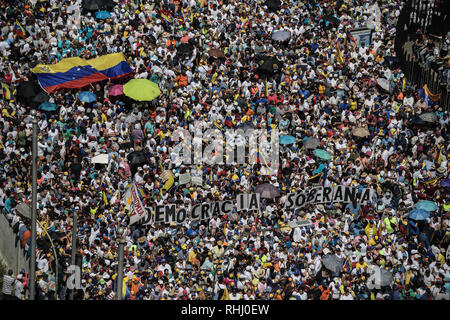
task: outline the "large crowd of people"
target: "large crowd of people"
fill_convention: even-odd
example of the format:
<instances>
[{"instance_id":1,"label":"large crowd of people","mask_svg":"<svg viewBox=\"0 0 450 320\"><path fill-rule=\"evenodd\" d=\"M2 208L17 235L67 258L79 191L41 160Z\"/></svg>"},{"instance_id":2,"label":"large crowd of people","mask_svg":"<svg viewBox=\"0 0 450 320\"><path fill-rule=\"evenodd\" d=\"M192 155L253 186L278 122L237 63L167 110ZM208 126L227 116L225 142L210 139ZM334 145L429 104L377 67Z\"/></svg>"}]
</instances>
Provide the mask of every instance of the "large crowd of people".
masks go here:
<instances>
[{"instance_id":1,"label":"large crowd of people","mask_svg":"<svg viewBox=\"0 0 450 320\"><path fill-rule=\"evenodd\" d=\"M50 102L59 105L57 113L38 111L37 277L36 290L38 299L69 299L68 283L74 211L77 215L77 254L81 271L81 288L74 292L75 299L116 300L119 227L125 227L124 298L132 300L201 300L212 299L313 300L448 299L450 289L448 188L442 184L448 178L449 124L447 107L424 98L415 85L407 81L400 69L391 69L385 57L395 57L394 42L402 1L349 0L327 1L267 1L246 0L112 1L109 18L97 19L95 11L85 11L81 0L47 1L0 1L1 81L13 89L36 78L31 69L38 64L53 64L70 57L92 58L121 51L134 71L126 77L101 81L80 89L62 89L49 93ZM177 127L194 131L200 122L204 127L228 129L245 124L261 130L276 129L297 139L293 144L280 145L280 167L272 176L261 173L261 163L234 165L221 164L196 166L171 162L175 143L170 138ZM15 209L21 202L31 204L32 109L37 107L18 98L14 101L0 100L0 202L3 213L17 233L25 252L30 253L30 221ZM235 199L238 193L254 193L256 186L267 182L279 189L280 197L261 199L261 209L213 216L210 220L194 221L189 218L182 225L129 224L130 211L123 199L132 180L142 191L144 207L174 203L189 210L197 203ZM371 188L377 193L368 205L334 203L308 206L294 210L284 210L286 195L313 187L338 185ZM111 86L125 83L131 78L148 79L158 84L162 94L151 102L136 102L123 95L110 96ZM424 199L436 204L422 220L410 219L410 212ZM202 172L202 184L179 184L179 176L197 169ZM370 44L362 44L350 34L351 29L372 28ZM305 144L310 139L318 139L318 147L327 151L333 159L321 160ZM137 168L130 166L128 154L137 150L145 151L146 164ZM386 270L391 280L381 286L372 282L375 268ZM272 72L261 73L260 60L276 57L278 64ZM337 256L343 267L336 273L325 266L325 256ZM90 104L77 99L79 91L91 91L98 99ZM167 191L162 175L169 169L176 182ZM290 35L284 42L271 39L274 31L287 30ZM108 154L108 165L92 164L93 156ZM437 50L418 54L424 63L430 63ZM435 114L435 121L416 121L423 112ZM309 220L312 224L297 228L291 222ZM356 136L356 128L365 128L369 134ZM17 32L17 22L25 30L23 38ZM25 273L15 277L24 282ZM390 86L380 86L383 78Z\"/></svg>"}]
</instances>

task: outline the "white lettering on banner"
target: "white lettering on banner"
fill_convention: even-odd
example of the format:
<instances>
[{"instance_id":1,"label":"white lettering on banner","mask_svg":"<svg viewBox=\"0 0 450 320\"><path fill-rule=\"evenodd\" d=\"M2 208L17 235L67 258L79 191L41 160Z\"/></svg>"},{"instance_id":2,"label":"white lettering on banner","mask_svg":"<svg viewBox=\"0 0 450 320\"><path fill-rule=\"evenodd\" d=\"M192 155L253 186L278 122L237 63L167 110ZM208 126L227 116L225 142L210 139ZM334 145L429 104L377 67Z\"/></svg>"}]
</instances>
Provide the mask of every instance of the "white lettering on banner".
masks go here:
<instances>
[{"instance_id":1,"label":"white lettering on banner","mask_svg":"<svg viewBox=\"0 0 450 320\"><path fill-rule=\"evenodd\" d=\"M66 284L68 289L70 290L77 289L81 289L81 271L79 266L75 265L70 265L67 270L70 275L67 279Z\"/></svg>"},{"instance_id":2,"label":"white lettering on banner","mask_svg":"<svg viewBox=\"0 0 450 320\"><path fill-rule=\"evenodd\" d=\"M352 187L339 185L334 187L318 187L312 188L309 192L297 193L288 193L286 198L285 207L286 210L290 210L303 207L306 204L337 203L351 203L355 201L359 204L366 205L371 201L373 201L374 190L365 187L359 194L357 187Z\"/></svg>"},{"instance_id":3,"label":"white lettering on banner","mask_svg":"<svg viewBox=\"0 0 450 320\"><path fill-rule=\"evenodd\" d=\"M195 204L189 213L185 207L177 208L175 204L163 205L156 205L154 210L151 208L144 208L137 194L137 190L134 185L132 189L133 205L133 210L130 219L130 224L138 221L145 216L142 222L143 225L164 224L174 223L175 224L184 224L188 217L192 220L198 220L202 221L211 219L214 216L229 215L235 207L237 211L252 210L260 211L260 193L248 194L246 193L238 194L235 204L230 200ZM358 194L358 187L340 186L331 187L316 187L304 193L288 193L286 197L285 210L290 210L303 207L307 203L315 205L315 204L336 202L347 203L351 203L355 201L359 204L364 205L373 200L375 192L369 188L362 189ZM305 226L310 225L310 222L302 222L298 225Z\"/></svg>"}]
</instances>

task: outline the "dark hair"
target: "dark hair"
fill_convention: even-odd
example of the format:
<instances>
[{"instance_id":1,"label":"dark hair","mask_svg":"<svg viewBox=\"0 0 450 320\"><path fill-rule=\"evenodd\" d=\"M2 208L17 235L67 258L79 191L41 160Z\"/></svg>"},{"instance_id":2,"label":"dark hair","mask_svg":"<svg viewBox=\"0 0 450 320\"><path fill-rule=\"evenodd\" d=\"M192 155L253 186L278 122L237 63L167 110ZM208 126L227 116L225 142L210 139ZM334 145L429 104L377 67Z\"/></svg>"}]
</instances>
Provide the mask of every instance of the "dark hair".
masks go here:
<instances>
[{"instance_id":1,"label":"dark hair","mask_svg":"<svg viewBox=\"0 0 450 320\"><path fill-rule=\"evenodd\" d=\"M13 275L13 270L11 269L8 270L8 274L9 276Z\"/></svg>"}]
</instances>

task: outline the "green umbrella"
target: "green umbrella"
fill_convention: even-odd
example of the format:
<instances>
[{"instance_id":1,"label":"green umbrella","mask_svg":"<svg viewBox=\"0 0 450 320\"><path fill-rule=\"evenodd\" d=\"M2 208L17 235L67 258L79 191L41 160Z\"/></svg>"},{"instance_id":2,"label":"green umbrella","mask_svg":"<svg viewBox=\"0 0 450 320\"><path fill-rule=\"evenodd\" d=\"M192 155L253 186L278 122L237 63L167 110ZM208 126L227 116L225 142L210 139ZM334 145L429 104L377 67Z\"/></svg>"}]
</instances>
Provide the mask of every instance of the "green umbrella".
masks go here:
<instances>
[{"instance_id":1,"label":"green umbrella","mask_svg":"<svg viewBox=\"0 0 450 320\"><path fill-rule=\"evenodd\" d=\"M139 101L151 101L157 97L161 94L161 92L157 84L153 82L146 79L132 79L123 86L123 93L134 100Z\"/></svg>"},{"instance_id":2,"label":"green umbrella","mask_svg":"<svg viewBox=\"0 0 450 320\"><path fill-rule=\"evenodd\" d=\"M331 156L326 150L320 149L315 149L313 153L314 153L315 156L324 160L331 160Z\"/></svg>"}]
</instances>

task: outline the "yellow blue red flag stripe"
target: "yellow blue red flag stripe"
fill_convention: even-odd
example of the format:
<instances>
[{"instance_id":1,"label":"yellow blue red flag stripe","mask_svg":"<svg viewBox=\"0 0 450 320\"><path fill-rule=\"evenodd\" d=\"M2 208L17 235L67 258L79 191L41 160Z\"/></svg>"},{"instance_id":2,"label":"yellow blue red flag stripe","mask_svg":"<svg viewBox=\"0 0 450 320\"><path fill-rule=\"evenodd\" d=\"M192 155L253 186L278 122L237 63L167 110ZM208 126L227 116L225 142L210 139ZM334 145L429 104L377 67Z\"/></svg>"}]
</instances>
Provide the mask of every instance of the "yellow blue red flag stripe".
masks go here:
<instances>
[{"instance_id":1,"label":"yellow blue red flag stripe","mask_svg":"<svg viewBox=\"0 0 450 320\"><path fill-rule=\"evenodd\" d=\"M95 82L111 78L117 78L128 74L133 71L125 59L123 53L114 53L87 60L78 57L62 59L59 63L52 65L44 65L40 64L31 70L37 75L39 83L45 91L50 92L62 88L80 88Z\"/></svg>"},{"instance_id":2,"label":"yellow blue red flag stripe","mask_svg":"<svg viewBox=\"0 0 450 320\"><path fill-rule=\"evenodd\" d=\"M3 96L5 100L14 101L14 95L12 91L9 86L4 83L1 83L2 93Z\"/></svg>"},{"instance_id":3,"label":"yellow blue red flag stripe","mask_svg":"<svg viewBox=\"0 0 450 320\"><path fill-rule=\"evenodd\" d=\"M25 38L26 31L23 28L17 20L16 19L14 27L15 33L19 35L20 37Z\"/></svg>"}]
</instances>

